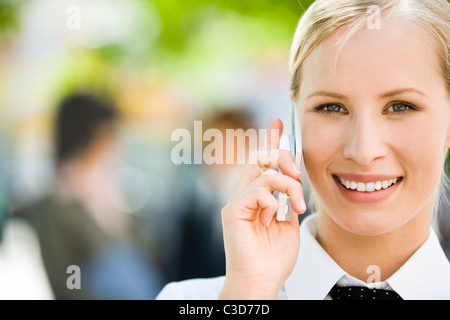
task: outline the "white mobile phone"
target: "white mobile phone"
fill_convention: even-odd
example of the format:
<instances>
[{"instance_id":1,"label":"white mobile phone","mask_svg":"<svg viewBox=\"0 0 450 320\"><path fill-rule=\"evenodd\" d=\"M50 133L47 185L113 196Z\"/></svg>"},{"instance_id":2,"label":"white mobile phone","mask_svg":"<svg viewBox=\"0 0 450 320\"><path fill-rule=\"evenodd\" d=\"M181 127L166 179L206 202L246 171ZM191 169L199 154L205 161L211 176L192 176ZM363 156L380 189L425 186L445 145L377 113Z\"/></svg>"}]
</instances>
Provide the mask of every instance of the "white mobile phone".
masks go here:
<instances>
[{"instance_id":1,"label":"white mobile phone","mask_svg":"<svg viewBox=\"0 0 450 320\"><path fill-rule=\"evenodd\" d=\"M292 134L288 135L283 135L280 139L279 150L289 150L292 154L296 162L297 167L301 169L302 157L302 142L301 129L297 110L295 104L292 104L292 117L291 121L292 127ZM282 192L278 192L278 200L279 204L276 216L277 221L291 221L293 217L293 211L290 199L287 193Z\"/></svg>"}]
</instances>

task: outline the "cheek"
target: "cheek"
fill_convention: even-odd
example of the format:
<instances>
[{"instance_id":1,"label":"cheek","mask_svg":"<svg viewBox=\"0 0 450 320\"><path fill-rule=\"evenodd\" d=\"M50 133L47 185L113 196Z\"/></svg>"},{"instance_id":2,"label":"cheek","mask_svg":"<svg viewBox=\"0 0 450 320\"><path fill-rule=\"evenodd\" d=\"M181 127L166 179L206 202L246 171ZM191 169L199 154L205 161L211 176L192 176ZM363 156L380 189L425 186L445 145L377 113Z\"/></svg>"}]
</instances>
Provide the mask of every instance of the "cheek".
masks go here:
<instances>
[{"instance_id":1,"label":"cheek","mask_svg":"<svg viewBox=\"0 0 450 320\"><path fill-rule=\"evenodd\" d=\"M394 144L397 139L396 145L415 159L421 160L422 164L429 164L436 163L437 159L441 160L445 147L446 135L448 124L443 121L444 115L438 112L432 113L430 112L421 116L414 117L410 120L391 125L386 128L391 137L385 137ZM427 160L433 160L431 163Z\"/></svg>"},{"instance_id":2,"label":"cheek","mask_svg":"<svg viewBox=\"0 0 450 320\"><path fill-rule=\"evenodd\" d=\"M404 168L407 174L414 178L418 186L425 188L431 188L436 187L441 173L444 159L443 154L445 147L445 141L446 131L445 126L439 124L439 120L422 120L406 127L399 126L397 128L390 131L396 139L391 139L391 149L396 159Z\"/></svg>"},{"instance_id":3,"label":"cheek","mask_svg":"<svg viewBox=\"0 0 450 320\"><path fill-rule=\"evenodd\" d=\"M335 123L331 124L327 122L314 121L314 119L309 119L305 118L304 124L302 125L303 131L303 151L306 169L311 179L319 173L326 173L325 168L335 159L341 155L342 145L345 139L345 128L341 125Z\"/></svg>"}]
</instances>

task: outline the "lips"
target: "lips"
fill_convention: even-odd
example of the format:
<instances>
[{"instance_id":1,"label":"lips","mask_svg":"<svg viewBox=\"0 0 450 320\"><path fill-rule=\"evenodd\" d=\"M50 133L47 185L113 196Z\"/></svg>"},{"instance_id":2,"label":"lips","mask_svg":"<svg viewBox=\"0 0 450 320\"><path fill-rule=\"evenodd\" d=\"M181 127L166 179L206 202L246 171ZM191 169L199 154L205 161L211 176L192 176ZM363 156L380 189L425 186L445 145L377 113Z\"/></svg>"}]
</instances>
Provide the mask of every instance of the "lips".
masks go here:
<instances>
[{"instance_id":1,"label":"lips","mask_svg":"<svg viewBox=\"0 0 450 320\"><path fill-rule=\"evenodd\" d=\"M333 179L344 197L351 202L362 204L374 204L382 201L386 199L396 191L403 180L403 176L389 175L370 175L348 174L339 173L337 174L333 174Z\"/></svg>"}]
</instances>

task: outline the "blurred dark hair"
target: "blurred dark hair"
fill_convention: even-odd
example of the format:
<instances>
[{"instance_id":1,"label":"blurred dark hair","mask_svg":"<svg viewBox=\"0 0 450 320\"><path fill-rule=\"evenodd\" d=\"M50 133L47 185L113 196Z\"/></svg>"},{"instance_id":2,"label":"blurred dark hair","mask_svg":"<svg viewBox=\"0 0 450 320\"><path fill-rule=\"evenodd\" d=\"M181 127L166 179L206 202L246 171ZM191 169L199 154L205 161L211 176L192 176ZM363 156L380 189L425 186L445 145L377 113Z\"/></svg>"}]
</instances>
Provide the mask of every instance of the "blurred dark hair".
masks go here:
<instances>
[{"instance_id":1,"label":"blurred dark hair","mask_svg":"<svg viewBox=\"0 0 450 320\"><path fill-rule=\"evenodd\" d=\"M224 108L214 112L205 118L203 129L205 130L211 128L216 128L220 129L224 128L229 129L242 129L245 131L248 129L255 127L252 116L245 109L229 108Z\"/></svg>"},{"instance_id":2,"label":"blurred dark hair","mask_svg":"<svg viewBox=\"0 0 450 320\"><path fill-rule=\"evenodd\" d=\"M78 156L89 147L99 130L104 124L114 124L118 117L118 113L114 106L109 100L100 98L88 93L76 93L65 98L60 104L56 116L55 133L55 156L56 164L60 165L66 161Z\"/></svg>"}]
</instances>

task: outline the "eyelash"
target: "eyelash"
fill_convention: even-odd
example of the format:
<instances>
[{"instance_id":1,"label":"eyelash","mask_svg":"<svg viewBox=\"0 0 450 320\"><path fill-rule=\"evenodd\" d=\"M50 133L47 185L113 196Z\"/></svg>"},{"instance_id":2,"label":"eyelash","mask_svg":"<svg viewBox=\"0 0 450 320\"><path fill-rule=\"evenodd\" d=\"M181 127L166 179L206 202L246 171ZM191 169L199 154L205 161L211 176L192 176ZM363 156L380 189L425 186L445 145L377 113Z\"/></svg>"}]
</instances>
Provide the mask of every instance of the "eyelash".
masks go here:
<instances>
[{"instance_id":1,"label":"eyelash","mask_svg":"<svg viewBox=\"0 0 450 320\"><path fill-rule=\"evenodd\" d=\"M383 110L383 114L389 113L393 113L401 115L411 111L415 111L419 110L417 107L409 103L404 102L400 101L395 101L397 102L392 102L389 106L384 112ZM332 115L336 115L340 113L347 114L348 114L348 112L341 104L337 103L327 103L329 104L324 104L317 107L315 109L316 112ZM398 105L405 106L405 111L386 111ZM340 110L345 110L343 111L330 111L326 110L326 108L331 106L335 106L340 108Z\"/></svg>"},{"instance_id":2,"label":"eyelash","mask_svg":"<svg viewBox=\"0 0 450 320\"><path fill-rule=\"evenodd\" d=\"M388 112L386 111L392 108L397 105L401 105L406 107L406 110L404 111L397 112L393 111L389 111L399 114L404 114L411 111L417 111L418 109L417 107L409 103L404 102L400 101L396 101L396 102L391 103L388 109L385 111L383 111L383 115L384 114Z\"/></svg>"},{"instance_id":3,"label":"eyelash","mask_svg":"<svg viewBox=\"0 0 450 320\"><path fill-rule=\"evenodd\" d=\"M336 115L334 114L341 113L348 114L348 110L347 112L340 104L336 103L330 103L322 105L321 105L315 108L316 111L320 113L331 114ZM344 112L338 111L340 112L333 111L329 111L325 109L330 106L335 106L339 107L344 110L345 110Z\"/></svg>"}]
</instances>

